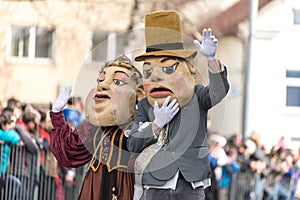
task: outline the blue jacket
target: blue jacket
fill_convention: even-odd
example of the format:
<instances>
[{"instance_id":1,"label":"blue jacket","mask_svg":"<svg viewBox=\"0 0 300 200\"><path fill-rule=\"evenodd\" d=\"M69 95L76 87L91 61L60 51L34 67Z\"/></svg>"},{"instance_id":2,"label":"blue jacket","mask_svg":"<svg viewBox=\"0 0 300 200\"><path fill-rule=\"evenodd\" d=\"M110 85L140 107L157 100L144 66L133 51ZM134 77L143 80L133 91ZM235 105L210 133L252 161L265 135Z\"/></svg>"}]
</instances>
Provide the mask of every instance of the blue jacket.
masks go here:
<instances>
[{"instance_id":1,"label":"blue jacket","mask_svg":"<svg viewBox=\"0 0 300 200\"><path fill-rule=\"evenodd\" d=\"M4 142L4 143L1 148L1 174L3 174L7 172L9 165L10 159L11 145L14 145L19 143L20 142L20 138L19 134L15 131L14 130L10 130L4 131L0 129L0 140Z\"/></svg>"},{"instance_id":2,"label":"blue jacket","mask_svg":"<svg viewBox=\"0 0 300 200\"><path fill-rule=\"evenodd\" d=\"M233 163L226 165L222 167L222 175L221 179L218 184L219 187L222 188L228 188L230 184L231 180L231 175L234 173L238 173L240 170L240 168L238 164L234 162Z\"/></svg>"}]
</instances>

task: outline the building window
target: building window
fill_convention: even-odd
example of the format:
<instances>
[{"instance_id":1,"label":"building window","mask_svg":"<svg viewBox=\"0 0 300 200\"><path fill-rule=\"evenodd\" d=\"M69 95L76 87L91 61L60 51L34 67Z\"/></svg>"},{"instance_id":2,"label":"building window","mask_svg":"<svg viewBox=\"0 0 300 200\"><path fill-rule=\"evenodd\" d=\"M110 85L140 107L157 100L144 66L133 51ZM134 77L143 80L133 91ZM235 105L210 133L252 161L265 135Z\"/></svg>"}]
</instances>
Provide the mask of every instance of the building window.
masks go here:
<instances>
[{"instance_id":1,"label":"building window","mask_svg":"<svg viewBox=\"0 0 300 200\"><path fill-rule=\"evenodd\" d=\"M124 54L128 53L126 51L127 46L128 48L128 43L130 39L129 40L130 36L129 34L131 33L125 33L121 34L118 34L116 37L116 55L120 55L126 53Z\"/></svg>"},{"instance_id":2,"label":"building window","mask_svg":"<svg viewBox=\"0 0 300 200\"><path fill-rule=\"evenodd\" d=\"M290 70L286 71L287 84L286 95L286 106L291 107L300 107L300 71L299 71Z\"/></svg>"},{"instance_id":3,"label":"building window","mask_svg":"<svg viewBox=\"0 0 300 200\"><path fill-rule=\"evenodd\" d=\"M294 24L296 25L300 25L300 10L294 10Z\"/></svg>"},{"instance_id":4,"label":"building window","mask_svg":"<svg viewBox=\"0 0 300 200\"><path fill-rule=\"evenodd\" d=\"M28 28L14 27L12 29L11 49L11 56L20 57L28 57L29 41L29 30Z\"/></svg>"},{"instance_id":5,"label":"building window","mask_svg":"<svg viewBox=\"0 0 300 200\"><path fill-rule=\"evenodd\" d=\"M104 31L94 31L92 37L92 47L91 52L92 50L91 56L91 60L96 62L99 61L105 61L113 59L119 55L122 54L126 53L125 50L127 46L128 42L128 35L126 34L118 34L110 32Z\"/></svg>"},{"instance_id":6,"label":"building window","mask_svg":"<svg viewBox=\"0 0 300 200\"><path fill-rule=\"evenodd\" d=\"M54 57L53 52L54 54L53 48L54 50L54 45L53 40L54 32L52 29L40 28L36 28L36 40L35 47L36 51L35 52L35 57L44 58L49 58L53 59Z\"/></svg>"},{"instance_id":7,"label":"building window","mask_svg":"<svg viewBox=\"0 0 300 200\"><path fill-rule=\"evenodd\" d=\"M22 27L14 26L11 30L10 52L10 56L15 57L20 57L32 59L37 58L45 58L54 59L54 30L52 29L37 27Z\"/></svg>"},{"instance_id":8,"label":"building window","mask_svg":"<svg viewBox=\"0 0 300 200\"><path fill-rule=\"evenodd\" d=\"M100 31L94 31L92 37L92 61L105 61L107 57L108 45L108 32Z\"/></svg>"}]
</instances>

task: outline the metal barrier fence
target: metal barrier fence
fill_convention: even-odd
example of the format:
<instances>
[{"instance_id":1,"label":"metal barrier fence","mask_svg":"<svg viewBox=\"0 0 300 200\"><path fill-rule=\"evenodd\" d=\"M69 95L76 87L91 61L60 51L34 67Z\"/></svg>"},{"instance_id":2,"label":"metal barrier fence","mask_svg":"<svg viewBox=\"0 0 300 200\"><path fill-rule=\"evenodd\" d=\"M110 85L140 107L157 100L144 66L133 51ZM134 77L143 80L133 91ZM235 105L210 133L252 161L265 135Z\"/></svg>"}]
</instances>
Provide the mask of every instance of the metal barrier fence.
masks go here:
<instances>
[{"instance_id":1,"label":"metal barrier fence","mask_svg":"<svg viewBox=\"0 0 300 200\"><path fill-rule=\"evenodd\" d=\"M256 173L249 170L245 170L238 173L233 173L231 178L229 190L227 199L230 200L295 200L295 194L297 187L297 183L299 179L299 173L298 169L294 169L293 173L289 176L290 175L281 175L278 180L270 174L265 177L261 177L261 175ZM271 187L268 183L268 179L272 179L274 183Z\"/></svg>"},{"instance_id":2,"label":"metal barrier fence","mask_svg":"<svg viewBox=\"0 0 300 200\"><path fill-rule=\"evenodd\" d=\"M72 183L66 181L64 169L59 166L53 154L49 151L40 150L38 154L33 154L26 150L26 148L22 146L11 146L9 154L7 154L8 146L0 143L0 167L1 171L0 180L0 200L73 200L78 198L78 194L80 190L84 166L75 170L76 178ZM227 200L253 200L262 199L262 193L258 194L257 187L259 176L259 175L249 170L244 170L238 173L233 173L231 178ZM291 190L295 187L295 178L299 179L299 171L293 174L292 178L284 182L289 184L285 193L290 200L295 191ZM280 191L285 188L283 184L279 185L277 193L280 194ZM4 162L8 160L9 164ZM4 157L8 155L10 157Z\"/></svg>"},{"instance_id":3,"label":"metal barrier fence","mask_svg":"<svg viewBox=\"0 0 300 200\"><path fill-rule=\"evenodd\" d=\"M9 164L7 170L1 170L0 181L0 200L72 200L76 199L81 186L80 187L83 169L81 168L76 169L76 179L71 183L67 182L65 179L64 169L59 166L55 158L51 152L42 150L37 154L33 154L27 151L25 147L21 146L11 146L10 151ZM7 149L6 144L0 144L0 169L6 165L5 160L6 159L4 154Z\"/></svg>"},{"instance_id":4,"label":"metal barrier fence","mask_svg":"<svg viewBox=\"0 0 300 200\"><path fill-rule=\"evenodd\" d=\"M233 173L231 179L228 195L228 199L231 200L250 200L255 199L255 187L256 179L255 181L256 174L253 172L247 170L237 173Z\"/></svg>"}]
</instances>

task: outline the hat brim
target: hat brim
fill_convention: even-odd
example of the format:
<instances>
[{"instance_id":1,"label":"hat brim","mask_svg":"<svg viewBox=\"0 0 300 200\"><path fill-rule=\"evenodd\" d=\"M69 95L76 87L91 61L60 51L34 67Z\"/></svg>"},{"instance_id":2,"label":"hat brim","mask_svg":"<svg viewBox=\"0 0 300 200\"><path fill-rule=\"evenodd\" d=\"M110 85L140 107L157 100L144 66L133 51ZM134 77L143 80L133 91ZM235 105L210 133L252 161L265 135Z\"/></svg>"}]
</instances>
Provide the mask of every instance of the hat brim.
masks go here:
<instances>
[{"instance_id":1,"label":"hat brim","mask_svg":"<svg viewBox=\"0 0 300 200\"><path fill-rule=\"evenodd\" d=\"M151 57L161 57L161 56L176 57L185 59L188 58L194 58L196 56L197 52L198 51L190 50L159 50L161 51L157 51L149 52L138 56L133 60L138 61L144 61L146 58Z\"/></svg>"}]
</instances>

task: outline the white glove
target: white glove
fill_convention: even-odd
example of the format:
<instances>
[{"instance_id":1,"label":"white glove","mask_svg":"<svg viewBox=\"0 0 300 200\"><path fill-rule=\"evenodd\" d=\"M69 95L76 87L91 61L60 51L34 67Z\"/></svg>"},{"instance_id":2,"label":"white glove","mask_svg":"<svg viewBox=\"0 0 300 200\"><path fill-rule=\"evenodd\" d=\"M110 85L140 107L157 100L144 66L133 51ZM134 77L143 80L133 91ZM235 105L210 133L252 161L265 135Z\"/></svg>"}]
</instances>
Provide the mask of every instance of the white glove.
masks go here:
<instances>
[{"instance_id":1,"label":"white glove","mask_svg":"<svg viewBox=\"0 0 300 200\"><path fill-rule=\"evenodd\" d=\"M202 45L198 40L194 40L194 43L200 53L207 58L208 61L214 60L216 59L216 55L218 44L218 40L214 37L216 36L212 35L212 31L209 27L208 29L203 29L202 38Z\"/></svg>"},{"instance_id":2,"label":"white glove","mask_svg":"<svg viewBox=\"0 0 300 200\"><path fill-rule=\"evenodd\" d=\"M172 96L168 96L165 100L160 109L158 105L158 104L155 100L154 105L154 114L155 118L153 122L154 123L159 127L162 128L171 121L176 114L179 110L179 104L178 104L176 99L174 99L169 105L169 101L171 97Z\"/></svg>"},{"instance_id":3,"label":"white glove","mask_svg":"<svg viewBox=\"0 0 300 200\"><path fill-rule=\"evenodd\" d=\"M55 112L59 112L64 108L68 101L71 95L71 90L73 89L69 88L64 89L61 93L60 91L60 93L56 100L55 101L52 107L52 111Z\"/></svg>"}]
</instances>

